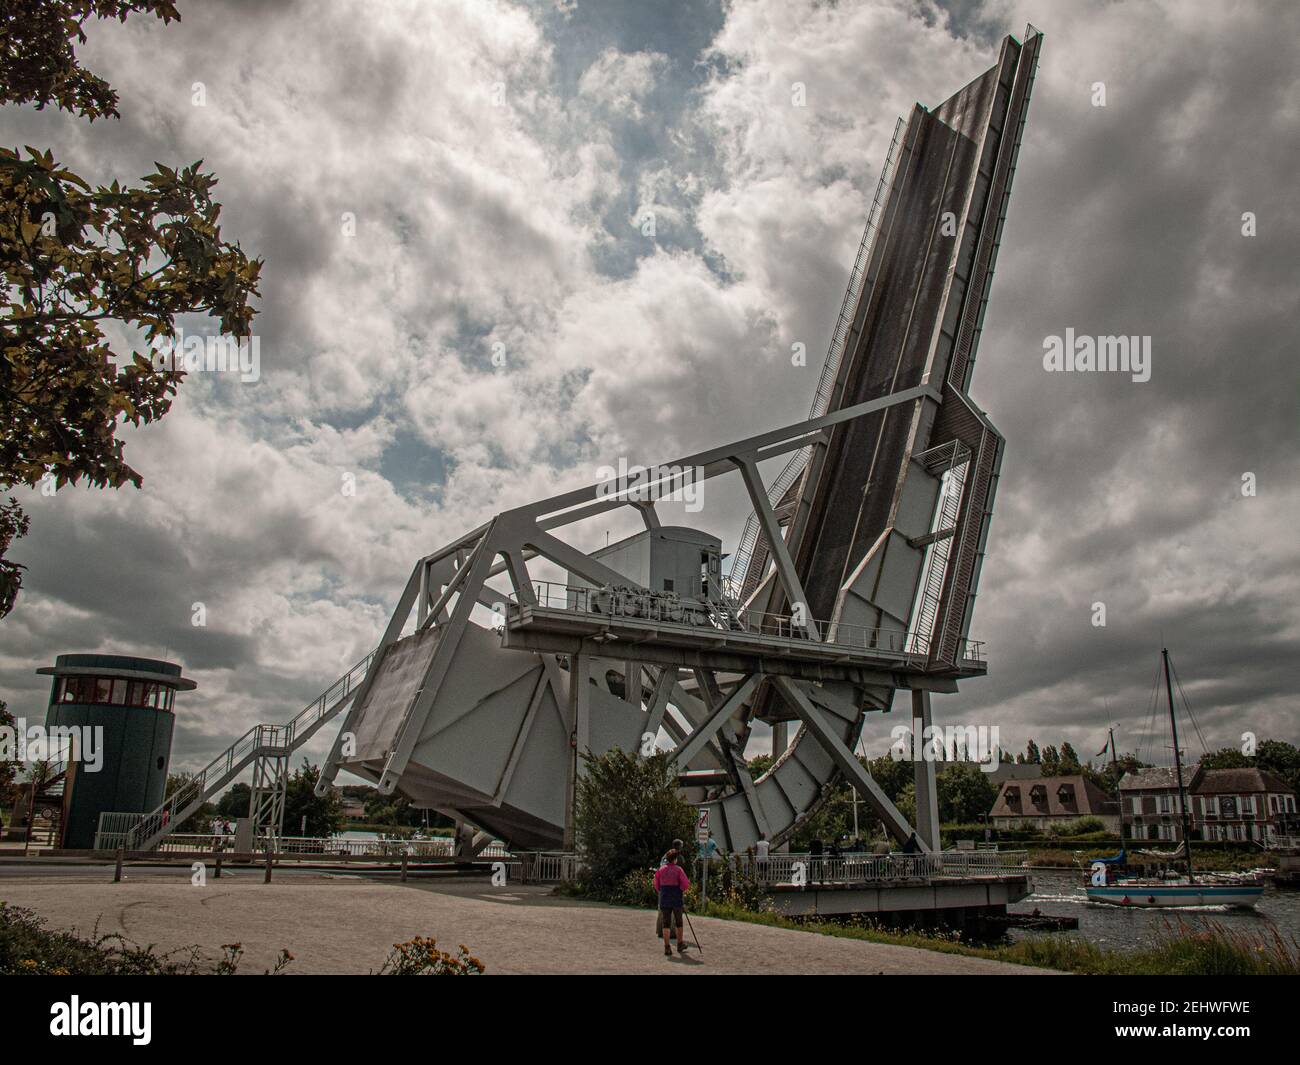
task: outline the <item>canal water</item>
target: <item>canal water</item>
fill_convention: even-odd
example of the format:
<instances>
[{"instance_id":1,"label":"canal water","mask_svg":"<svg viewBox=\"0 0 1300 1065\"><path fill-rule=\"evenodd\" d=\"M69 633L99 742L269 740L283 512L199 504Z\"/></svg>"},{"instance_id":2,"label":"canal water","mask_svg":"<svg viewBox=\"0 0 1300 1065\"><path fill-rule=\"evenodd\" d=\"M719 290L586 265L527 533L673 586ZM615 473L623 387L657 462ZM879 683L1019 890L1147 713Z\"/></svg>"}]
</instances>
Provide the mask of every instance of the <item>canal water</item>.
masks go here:
<instances>
[{"instance_id":1,"label":"canal water","mask_svg":"<svg viewBox=\"0 0 1300 1065\"><path fill-rule=\"evenodd\" d=\"M1080 925L1077 933L1046 933L1080 935L1102 947L1125 949L1148 944L1168 929L1177 927L1178 923L1194 929L1213 923L1231 931L1270 932L1274 929L1288 939L1300 943L1300 891L1278 890L1269 885L1255 909L1200 907L1175 910L1125 908L1087 902L1081 872L1035 870L1031 873L1034 889L1033 895L1007 908L1011 913L1030 914L1036 907L1043 915L1077 917ZM1013 940L1045 933L1017 929L1010 932Z\"/></svg>"}]
</instances>

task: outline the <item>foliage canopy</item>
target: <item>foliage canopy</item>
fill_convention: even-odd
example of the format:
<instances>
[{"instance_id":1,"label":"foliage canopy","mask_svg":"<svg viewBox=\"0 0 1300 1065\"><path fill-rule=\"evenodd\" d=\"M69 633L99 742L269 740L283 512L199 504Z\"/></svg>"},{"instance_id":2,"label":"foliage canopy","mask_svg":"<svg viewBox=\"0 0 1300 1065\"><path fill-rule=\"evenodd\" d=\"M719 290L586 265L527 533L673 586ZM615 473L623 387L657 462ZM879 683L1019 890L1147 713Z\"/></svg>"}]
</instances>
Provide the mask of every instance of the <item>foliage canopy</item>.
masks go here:
<instances>
[{"instance_id":1,"label":"foliage canopy","mask_svg":"<svg viewBox=\"0 0 1300 1065\"><path fill-rule=\"evenodd\" d=\"M179 169L161 164L138 185L94 185L55 160L53 153L29 146L24 149L0 147L0 262L5 290L0 325L0 488L47 483L55 489L84 481L98 488L142 484L141 475L126 462L118 425L151 423L166 414L183 374L140 351L114 352L103 327L113 322L143 339L145 349L174 332L176 315L201 312L216 319L220 333L248 336L261 264L221 237L218 205L211 193L218 180L198 162ZM118 117L117 96L107 82L79 66L74 46L85 41L84 24L92 18L125 20L130 13L152 14L166 23L180 18L169 0L1 0L0 5L0 104L54 106L85 118ZM21 586L22 567L4 558L10 543L28 530L27 519L14 497L0 505L0 618L10 611Z\"/></svg>"}]
</instances>

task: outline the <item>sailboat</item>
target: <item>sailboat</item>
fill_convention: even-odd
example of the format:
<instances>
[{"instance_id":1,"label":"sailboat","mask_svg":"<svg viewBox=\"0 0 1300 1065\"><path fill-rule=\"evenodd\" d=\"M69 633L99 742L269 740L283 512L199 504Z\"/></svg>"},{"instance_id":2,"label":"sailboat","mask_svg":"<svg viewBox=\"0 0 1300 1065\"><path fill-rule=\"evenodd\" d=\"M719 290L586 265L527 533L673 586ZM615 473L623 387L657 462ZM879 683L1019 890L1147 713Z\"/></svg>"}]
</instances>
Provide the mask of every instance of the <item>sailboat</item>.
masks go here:
<instances>
[{"instance_id":1,"label":"sailboat","mask_svg":"<svg viewBox=\"0 0 1300 1065\"><path fill-rule=\"evenodd\" d=\"M1116 857L1094 862L1091 880L1085 889L1088 901L1126 907L1151 908L1181 908L1199 906L1254 907L1265 889L1261 884L1224 877L1212 879L1203 876L1198 880L1193 869L1190 842L1190 808L1183 777L1171 681L1169 651L1162 648L1162 662L1173 742L1176 781L1179 794L1183 835L1182 845L1171 856L1185 859L1186 877L1173 880L1130 877L1113 874L1111 870L1126 859L1124 849Z\"/></svg>"}]
</instances>

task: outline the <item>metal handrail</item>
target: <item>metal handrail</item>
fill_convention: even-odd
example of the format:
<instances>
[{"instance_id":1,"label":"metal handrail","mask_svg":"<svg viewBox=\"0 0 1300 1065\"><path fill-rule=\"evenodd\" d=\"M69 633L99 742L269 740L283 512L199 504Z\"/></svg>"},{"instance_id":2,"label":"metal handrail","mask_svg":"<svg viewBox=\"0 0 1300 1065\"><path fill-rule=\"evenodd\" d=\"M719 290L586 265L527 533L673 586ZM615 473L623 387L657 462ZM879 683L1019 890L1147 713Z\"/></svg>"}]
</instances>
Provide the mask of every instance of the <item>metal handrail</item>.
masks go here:
<instances>
[{"instance_id":1,"label":"metal handrail","mask_svg":"<svg viewBox=\"0 0 1300 1065\"><path fill-rule=\"evenodd\" d=\"M769 614L747 609L729 611L726 616L734 627L724 628L719 623L719 612L703 601L630 588L572 586L558 582L533 581L532 588L536 606L547 609L560 609L600 619L623 618L694 629L709 628L720 632L743 631L751 635L811 643L806 627L813 623L824 635L821 642L839 648L879 652L917 660L928 660L929 640L924 634L897 629L824 622L798 624L792 615ZM963 661L982 662L982 642L966 640L963 647ZM515 593L510 593L511 607L517 611L520 607Z\"/></svg>"},{"instance_id":2,"label":"metal handrail","mask_svg":"<svg viewBox=\"0 0 1300 1065\"><path fill-rule=\"evenodd\" d=\"M269 848L275 854L328 857L421 858L449 858L454 856L455 840L449 837L437 837L426 839L381 838L373 839L346 839L338 837L293 837L258 834L252 842L252 852L264 853ZM153 849L159 853L209 852L214 850L233 851L235 843L234 834L202 833L171 833ZM127 831L110 831L102 825L97 837L97 849L115 849L120 845L132 851ZM513 858L513 854L503 843L490 844L478 853L477 859Z\"/></svg>"},{"instance_id":3,"label":"metal handrail","mask_svg":"<svg viewBox=\"0 0 1300 1065\"><path fill-rule=\"evenodd\" d=\"M193 777L184 782L155 810L145 815L128 832L125 845L130 849L142 849L160 833L165 833L170 825L179 824L210 792L222 786L250 760L261 753L292 751L306 738L306 734L359 685L377 652L372 650L285 725L258 724L252 727Z\"/></svg>"},{"instance_id":4,"label":"metal handrail","mask_svg":"<svg viewBox=\"0 0 1300 1065\"><path fill-rule=\"evenodd\" d=\"M424 839L390 837L371 839L346 839L338 837L281 837L273 839L276 852L288 854L304 854L345 855L359 857L450 857L454 856L455 840L450 837L436 837ZM509 857L511 852L503 844L496 842L490 844L478 853L477 858L492 858Z\"/></svg>"},{"instance_id":5,"label":"metal handrail","mask_svg":"<svg viewBox=\"0 0 1300 1065\"><path fill-rule=\"evenodd\" d=\"M1021 871L1028 852L1021 851L951 851L912 854L894 853L879 855L863 852L846 852L837 857L799 853L770 854L766 859L748 854L737 854L726 860L735 862L740 869L751 873L760 883L796 886L800 884L851 884L872 881L906 880L977 876Z\"/></svg>"}]
</instances>

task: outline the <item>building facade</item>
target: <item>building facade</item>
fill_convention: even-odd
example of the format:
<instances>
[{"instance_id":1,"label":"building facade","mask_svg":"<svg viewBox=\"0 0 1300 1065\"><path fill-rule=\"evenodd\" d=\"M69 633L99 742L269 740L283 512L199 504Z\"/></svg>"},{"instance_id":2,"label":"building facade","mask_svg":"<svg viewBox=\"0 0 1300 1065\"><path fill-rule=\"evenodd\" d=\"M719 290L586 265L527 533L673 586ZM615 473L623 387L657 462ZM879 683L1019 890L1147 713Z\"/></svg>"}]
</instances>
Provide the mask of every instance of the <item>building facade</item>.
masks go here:
<instances>
[{"instance_id":1,"label":"building facade","mask_svg":"<svg viewBox=\"0 0 1300 1065\"><path fill-rule=\"evenodd\" d=\"M1202 840L1266 843L1286 833L1285 825L1294 820L1296 813L1296 794L1283 780L1268 771L1255 768L1205 770L1198 772L1190 791L1195 830Z\"/></svg>"},{"instance_id":2,"label":"building facade","mask_svg":"<svg viewBox=\"0 0 1300 1065\"><path fill-rule=\"evenodd\" d=\"M1150 767L1126 772L1119 783L1122 837L1138 841L1156 841L1179 842L1183 839L1182 810L1174 769ZM1197 771L1190 768L1184 772L1184 784L1190 786Z\"/></svg>"},{"instance_id":3,"label":"building facade","mask_svg":"<svg viewBox=\"0 0 1300 1065\"><path fill-rule=\"evenodd\" d=\"M1184 783L1188 790L1193 839L1224 842L1267 842L1287 833L1297 816L1295 792L1275 774L1257 768L1205 769L1198 766L1184 770ZM1126 773L1120 783L1123 837L1137 841L1179 842L1183 839L1181 806L1174 771L1166 768L1146 768Z\"/></svg>"},{"instance_id":4,"label":"building facade","mask_svg":"<svg viewBox=\"0 0 1300 1065\"><path fill-rule=\"evenodd\" d=\"M1010 829L1023 828L1047 829L1054 826L1066 827L1084 818L1097 818L1109 832L1119 832L1120 818L1116 803L1107 796L1103 790L1080 775L1035 778L1011 779L1002 784L989 816L994 827Z\"/></svg>"}]
</instances>

